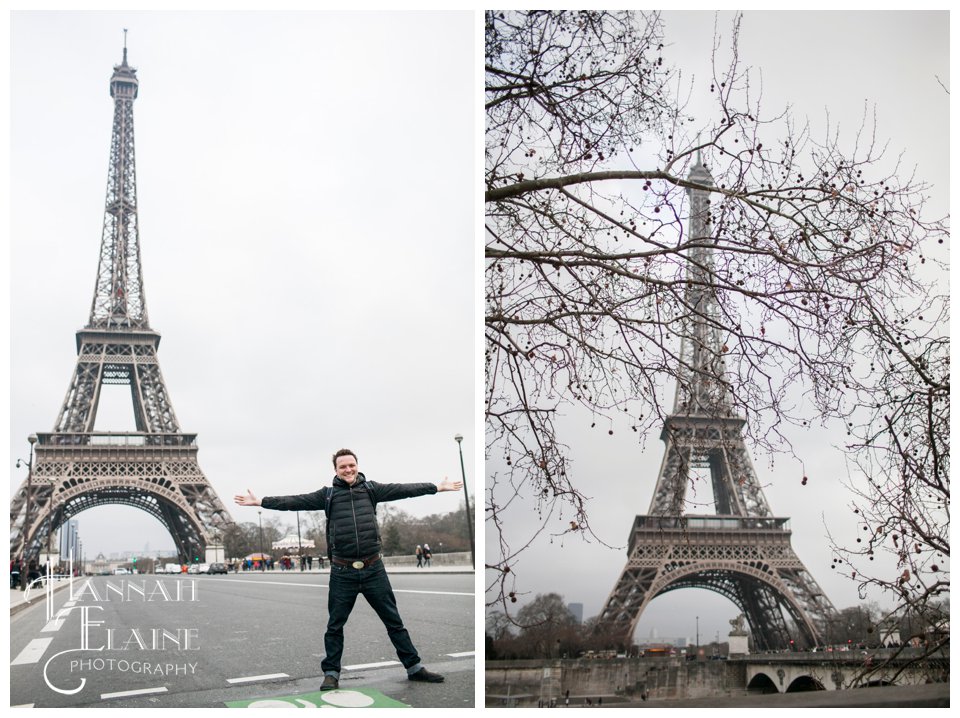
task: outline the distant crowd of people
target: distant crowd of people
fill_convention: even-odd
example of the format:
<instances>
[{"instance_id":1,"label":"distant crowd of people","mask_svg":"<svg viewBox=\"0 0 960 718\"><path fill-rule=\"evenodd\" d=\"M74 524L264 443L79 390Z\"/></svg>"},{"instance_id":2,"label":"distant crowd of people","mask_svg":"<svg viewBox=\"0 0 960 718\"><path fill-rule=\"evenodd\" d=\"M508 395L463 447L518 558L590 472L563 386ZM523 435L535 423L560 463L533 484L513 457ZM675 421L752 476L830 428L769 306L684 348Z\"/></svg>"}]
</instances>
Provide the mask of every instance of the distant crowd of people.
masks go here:
<instances>
[{"instance_id":1,"label":"distant crowd of people","mask_svg":"<svg viewBox=\"0 0 960 718\"><path fill-rule=\"evenodd\" d=\"M299 560L294 556L285 555L276 561L270 556L262 560L258 558L249 558L236 562L228 564L228 570L235 572L253 570L274 570L278 566L281 571L294 570L299 562L299 571L309 571L313 569L315 557L308 555L300 556ZM318 568L323 569L325 564L324 557L316 556Z\"/></svg>"},{"instance_id":2,"label":"distant crowd of people","mask_svg":"<svg viewBox=\"0 0 960 718\"><path fill-rule=\"evenodd\" d=\"M17 589L22 587L21 582L23 578L24 568L19 560L11 560L10 565L10 589ZM40 566L38 562L35 560L29 562L25 570L26 574L26 581L28 585L46 575L46 565ZM51 567L51 572L53 576L65 576L69 575L69 567L65 564L57 564ZM80 565L74 565L73 570L73 576L81 576Z\"/></svg>"}]
</instances>

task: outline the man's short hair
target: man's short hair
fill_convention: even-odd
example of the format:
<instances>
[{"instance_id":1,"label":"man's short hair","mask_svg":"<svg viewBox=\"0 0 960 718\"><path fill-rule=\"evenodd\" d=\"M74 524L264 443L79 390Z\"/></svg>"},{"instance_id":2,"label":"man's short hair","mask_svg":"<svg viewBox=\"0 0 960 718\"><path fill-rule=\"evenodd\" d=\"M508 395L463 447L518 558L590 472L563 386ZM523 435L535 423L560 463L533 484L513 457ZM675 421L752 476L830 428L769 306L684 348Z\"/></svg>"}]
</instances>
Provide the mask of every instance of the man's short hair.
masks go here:
<instances>
[{"instance_id":1,"label":"man's short hair","mask_svg":"<svg viewBox=\"0 0 960 718\"><path fill-rule=\"evenodd\" d=\"M339 457L348 455L353 457L355 462L357 461L356 455L352 450L346 449L339 449L333 456L333 464L335 469L337 465L337 461Z\"/></svg>"}]
</instances>

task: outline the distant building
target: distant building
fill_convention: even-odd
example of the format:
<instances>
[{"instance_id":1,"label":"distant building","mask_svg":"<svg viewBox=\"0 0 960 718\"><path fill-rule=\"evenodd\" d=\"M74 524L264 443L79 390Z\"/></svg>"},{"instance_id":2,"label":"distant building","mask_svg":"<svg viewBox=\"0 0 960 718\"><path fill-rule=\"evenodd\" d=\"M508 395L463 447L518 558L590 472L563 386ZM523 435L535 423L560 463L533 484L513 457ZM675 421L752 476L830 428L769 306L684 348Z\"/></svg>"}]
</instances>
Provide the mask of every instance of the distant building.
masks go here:
<instances>
[{"instance_id":1,"label":"distant building","mask_svg":"<svg viewBox=\"0 0 960 718\"><path fill-rule=\"evenodd\" d=\"M79 525L77 520L71 519L66 522L60 529L60 540L59 544L60 560L65 562L69 560L72 554L74 562L79 563L81 555L81 546L79 536Z\"/></svg>"},{"instance_id":2,"label":"distant building","mask_svg":"<svg viewBox=\"0 0 960 718\"><path fill-rule=\"evenodd\" d=\"M569 611L573 614L578 624L582 624L583 620L583 603L570 603L567 607Z\"/></svg>"},{"instance_id":3,"label":"distant building","mask_svg":"<svg viewBox=\"0 0 960 718\"><path fill-rule=\"evenodd\" d=\"M100 575L109 574L112 570L112 564L105 558L103 553L99 553L93 561L90 569L93 574Z\"/></svg>"}]
</instances>

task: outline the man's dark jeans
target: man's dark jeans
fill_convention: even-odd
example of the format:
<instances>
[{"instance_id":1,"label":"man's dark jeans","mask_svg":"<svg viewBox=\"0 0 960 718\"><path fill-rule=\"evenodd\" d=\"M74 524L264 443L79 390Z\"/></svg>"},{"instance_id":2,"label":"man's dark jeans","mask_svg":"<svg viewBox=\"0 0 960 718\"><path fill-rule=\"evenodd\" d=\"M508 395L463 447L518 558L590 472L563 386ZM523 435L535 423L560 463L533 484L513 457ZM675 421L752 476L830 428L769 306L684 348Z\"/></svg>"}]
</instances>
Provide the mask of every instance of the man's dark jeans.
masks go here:
<instances>
[{"instance_id":1,"label":"man's dark jeans","mask_svg":"<svg viewBox=\"0 0 960 718\"><path fill-rule=\"evenodd\" d=\"M398 657L405 668L410 669L420 664L420 659L399 614L395 597L382 561L377 561L373 564L360 570L351 567L331 564L329 584L328 603L329 619L324 639L326 655L320 666L324 673L332 673L339 677L344 643L343 628L355 604L358 595L362 594L381 619L396 650Z\"/></svg>"}]
</instances>

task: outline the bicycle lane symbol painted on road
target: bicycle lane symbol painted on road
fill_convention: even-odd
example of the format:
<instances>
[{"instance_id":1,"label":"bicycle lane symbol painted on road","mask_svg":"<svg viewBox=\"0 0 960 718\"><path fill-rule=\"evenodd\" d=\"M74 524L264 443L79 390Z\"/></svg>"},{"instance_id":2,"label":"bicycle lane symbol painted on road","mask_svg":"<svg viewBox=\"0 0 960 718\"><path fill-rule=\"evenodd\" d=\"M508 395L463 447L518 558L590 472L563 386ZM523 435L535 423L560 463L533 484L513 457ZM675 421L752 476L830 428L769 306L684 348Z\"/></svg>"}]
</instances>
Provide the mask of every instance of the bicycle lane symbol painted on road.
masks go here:
<instances>
[{"instance_id":1,"label":"bicycle lane symbol painted on road","mask_svg":"<svg viewBox=\"0 0 960 718\"><path fill-rule=\"evenodd\" d=\"M316 708L320 707L355 708L380 707L387 708L393 707L397 708L410 706L389 697L373 689L361 688L357 689L342 689L325 692L316 692L291 696L279 696L241 701L233 701L224 703L227 707L238 708L269 708L273 707L294 708Z\"/></svg>"}]
</instances>

